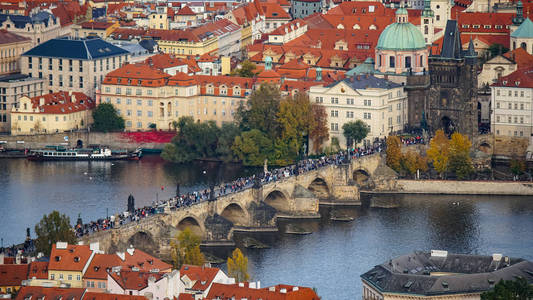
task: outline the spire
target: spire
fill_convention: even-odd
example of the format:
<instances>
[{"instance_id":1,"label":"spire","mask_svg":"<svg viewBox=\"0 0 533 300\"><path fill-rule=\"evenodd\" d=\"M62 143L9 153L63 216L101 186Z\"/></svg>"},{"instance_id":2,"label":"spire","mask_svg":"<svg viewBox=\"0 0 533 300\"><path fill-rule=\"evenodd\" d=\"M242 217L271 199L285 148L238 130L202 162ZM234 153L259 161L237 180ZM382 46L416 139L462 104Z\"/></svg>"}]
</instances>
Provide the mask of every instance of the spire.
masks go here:
<instances>
[{"instance_id":1,"label":"spire","mask_svg":"<svg viewBox=\"0 0 533 300\"><path fill-rule=\"evenodd\" d=\"M519 0L516 7L516 15L512 20L513 24L517 26L518 26L523 23L524 19L523 14L523 3Z\"/></svg>"},{"instance_id":2,"label":"spire","mask_svg":"<svg viewBox=\"0 0 533 300\"><path fill-rule=\"evenodd\" d=\"M397 9L396 14L396 23L407 23L408 21L408 13L406 8L405 10L404 0L402 0L400 4L400 8Z\"/></svg>"},{"instance_id":3,"label":"spire","mask_svg":"<svg viewBox=\"0 0 533 300\"><path fill-rule=\"evenodd\" d=\"M465 54L466 63L469 65L475 65L477 62L477 53L475 50L474 44L472 38L473 37L470 37L470 41L468 47L468 48Z\"/></svg>"}]
</instances>

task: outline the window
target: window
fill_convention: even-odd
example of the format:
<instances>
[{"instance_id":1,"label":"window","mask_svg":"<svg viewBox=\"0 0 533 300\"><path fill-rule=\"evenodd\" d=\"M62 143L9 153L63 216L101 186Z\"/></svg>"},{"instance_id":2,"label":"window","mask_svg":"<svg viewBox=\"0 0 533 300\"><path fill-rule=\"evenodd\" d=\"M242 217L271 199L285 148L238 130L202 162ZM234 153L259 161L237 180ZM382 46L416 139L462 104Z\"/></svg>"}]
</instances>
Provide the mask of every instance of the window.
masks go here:
<instances>
[{"instance_id":1,"label":"window","mask_svg":"<svg viewBox=\"0 0 533 300\"><path fill-rule=\"evenodd\" d=\"M147 94L150 95L152 95L152 91L150 88L148 91L147 89Z\"/></svg>"},{"instance_id":2,"label":"window","mask_svg":"<svg viewBox=\"0 0 533 300\"><path fill-rule=\"evenodd\" d=\"M396 67L395 66L395 58L394 56L390 56L389 59L389 66L392 68Z\"/></svg>"},{"instance_id":3,"label":"window","mask_svg":"<svg viewBox=\"0 0 533 300\"><path fill-rule=\"evenodd\" d=\"M520 123L523 124L524 122L524 117L520 117Z\"/></svg>"},{"instance_id":4,"label":"window","mask_svg":"<svg viewBox=\"0 0 533 300\"><path fill-rule=\"evenodd\" d=\"M121 94L121 89L122 88L118 87L116 89L116 94Z\"/></svg>"},{"instance_id":5,"label":"window","mask_svg":"<svg viewBox=\"0 0 533 300\"><path fill-rule=\"evenodd\" d=\"M126 99L126 103L127 105L131 105L132 104L132 100L130 99Z\"/></svg>"},{"instance_id":6,"label":"window","mask_svg":"<svg viewBox=\"0 0 533 300\"><path fill-rule=\"evenodd\" d=\"M68 277L67 277L69 281L72 280L72 275L68 275Z\"/></svg>"},{"instance_id":7,"label":"window","mask_svg":"<svg viewBox=\"0 0 533 300\"><path fill-rule=\"evenodd\" d=\"M127 110L127 116L131 116L132 113L131 110Z\"/></svg>"},{"instance_id":8,"label":"window","mask_svg":"<svg viewBox=\"0 0 533 300\"><path fill-rule=\"evenodd\" d=\"M141 106L142 104L142 100L138 99L136 102L138 106Z\"/></svg>"},{"instance_id":9,"label":"window","mask_svg":"<svg viewBox=\"0 0 533 300\"><path fill-rule=\"evenodd\" d=\"M79 72L82 73L83 71L83 63L82 65L83 61L81 60L79 60Z\"/></svg>"},{"instance_id":10,"label":"window","mask_svg":"<svg viewBox=\"0 0 533 300\"><path fill-rule=\"evenodd\" d=\"M110 93L110 87L105 87L105 91L106 93Z\"/></svg>"},{"instance_id":11,"label":"window","mask_svg":"<svg viewBox=\"0 0 533 300\"><path fill-rule=\"evenodd\" d=\"M364 113L364 119L371 119L371 113Z\"/></svg>"},{"instance_id":12,"label":"window","mask_svg":"<svg viewBox=\"0 0 533 300\"><path fill-rule=\"evenodd\" d=\"M347 104L350 105L354 105L354 99L352 98L347 98Z\"/></svg>"},{"instance_id":13,"label":"window","mask_svg":"<svg viewBox=\"0 0 533 300\"><path fill-rule=\"evenodd\" d=\"M365 98L364 102L364 106L371 106L372 104L371 105L371 100L366 100Z\"/></svg>"},{"instance_id":14,"label":"window","mask_svg":"<svg viewBox=\"0 0 533 300\"><path fill-rule=\"evenodd\" d=\"M49 86L53 86L53 75L51 74L49 74Z\"/></svg>"},{"instance_id":15,"label":"window","mask_svg":"<svg viewBox=\"0 0 533 300\"><path fill-rule=\"evenodd\" d=\"M32 61L32 57L28 57L28 65L29 69L32 69L33 68Z\"/></svg>"},{"instance_id":16,"label":"window","mask_svg":"<svg viewBox=\"0 0 533 300\"><path fill-rule=\"evenodd\" d=\"M338 123L331 123L331 131L338 131Z\"/></svg>"},{"instance_id":17,"label":"window","mask_svg":"<svg viewBox=\"0 0 533 300\"><path fill-rule=\"evenodd\" d=\"M508 103L508 109L512 109L512 103Z\"/></svg>"},{"instance_id":18,"label":"window","mask_svg":"<svg viewBox=\"0 0 533 300\"><path fill-rule=\"evenodd\" d=\"M142 111L141 110L137 110L137 117L141 117L142 115Z\"/></svg>"},{"instance_id":19,"label":"window","mask_svg":"<svg viewBox=\"0 0 533 300\"><path fill-rule=\"evenodd\" d=\"M500 116L497 116L496 119L497 122L500 122Z\"/></svg>"},{"instance_id":20,"label":"window","mask_svg":"<svg viewBox=\"0 0 533 300\"><path fill-rule=\"evenodd\" d=\"M407 68L411 68L411 58L412 57L408 56L406 57L405 58L405 67Z\"/></svg>"},{"instance_id":21,"label":"window","mask_svg":"<svg viewBox=\"0 0 533 300\"><path fill-rule=\"evenodd\" d=\"M400 124L401 122L401 115L398 115L397 118L397 124Z\"/></svg>"},{"instance_id":22,"label":"window","mask_svg":"<svg viewBox=\"0 0 533 300\"><path fill-rule=\"evenodd\" d=\"M63 85L63 77L60 73L59 78L59 86L62 87Z\"/></svg>"},{"instance_id":23,"label":"window","mask_svg":"<svg viewBox=\"0 0 533 300\"><path fill-rule=\"evenodd\" d=\"M69 72L72 72L73 68L72 67L73 63L71 59L69 59Z\"/></svg>"},{"instance_id":24,"label":"window","mask_svg":"<svg viewBox=\"0 0 533 300\"><path fill-rule=\"evenodd\" d=\"M59 59L58 62L58 67L59 71L62 71L63 70L62 59Z\"/></svg>"},{"instance_id":25,"label":"window","mask_svg":"<svg viewBox=\"0 0 533 300\"><path fill-rule=\"evenodd\" d=\"M346 118L354 118L354 112L352 111L347 111L346 114Z\"/></svg>"},{"instance_id":26,"label":"window","mask_svg":"<svg viewBox=\"0 0 533 300\"><path fill-rule=\"evenodd\" d=\"M496 91L496 95L499 96L500 96L500 91L498 88Z\"/></svg>"},{"instance_id":27,"label":"window","mask_svg":"<svg viewBox=\"0 0 533 300\"><path fill-rule=\"evenodd\" d=\"M331 110L331 117L338 117L338 110Z\"/></svg>"},{"instance_id":28,"label":"window","mask_svg":"<svg viewBox=\"0 0 533 300\"><path fill-rule=\"evenodd\" d=\"M131 95L132 93L132 92L131 88L126 88L126 95Z\"/></svg>"},{"instance_id":29,"label":"window","mask_svg":"<svg viewBox=\"0 0 533 300\"><path fill-rule=\"evenodd\" d=\"M148 100L148 106L153 106L153 100L149 99L151 100Z\"/></svg>"},{"instance_id":30,"label":"window","mask_svg":"<svg viewBox=\"0 0 533 300\"><path fill-rule=\"evenodd\" d=\"M140 96L141 94L142 96L142 90L140 89L136 89L136 95ZM151 90L150 93L147 95L151 95Z\"/></svg>"},{"instance_id":31,"label":"window","mask_svg":"<svg viewBox=\"0 0 533 300\"><path fill-rule=\"evenodd\" d=\"M116 99L116 104L119 105L117 104L121 104L121 99L119 98Z\"/></svg>"},{"instance_id":32,"label":"window","mask_svg":"<svg viewBox=\"0 0 533 300\"><path fill-rule=\"evenodd\" d=\"M338 98L334 97L331 97L331 103L334 104L338 104Z\"/></svg>"},{"instance_id":33,"label":"window","mask_svg":"<svg viewBox=\"0 0 533 300\"><path fill-rule=\"evenodd\" d=\"M42 70L42 58L38 58L38 69L41 70Z\"/></svg>"},{"instance_id":34,"label":"window","mask_svg":"<svg viewBox=\"0 0 533 300\"><path fill-rule=\"evenodd\" d=\"M126 121L126 127L132 127L132 122L130 121Z\"/></svg>"},{"instance_id":35,"label":"window","mask_svg":"<svg viewBox=\"0 0 533 300\"><path fill-rule=\"evenodd\" d=\"M397 103L397 110L401 110L401 102L399 103Z\"/></svg>"},{"instance_id":36,"label":"window","mask_svg":"<svg viewBox=\"0 0 533 300\"><path fill-rule=\"evenodd\" d=\"M52 69L53 65L52 58L49 58L48 63L48 70L52 70L53 68Z\"/></svg>"},{"instance_id":37,"label":"window","mask_svg":"<svg viewBox=\"0 0 533 300\"><path fill-rule=\"evenodd\" d=\"M63 274L60 273L59 275L59 279L63 279Z\"/></svg>"},{"instance_id":38,"label":"window","mask_svg":"<svg viewBox=\"0 0 533 300\"><path fill-rule=\"evenodd\" d=\"M521 91L520 93L520 97L524 97L524 91Z\"/></svg>"},{"instance_id":39,"label":"window","mask_svg":"<svg viewBox=\"0 0 533 300\"><path fill-rule=\"evenodd\" d=\"M520 110L524 110L524 103L521 103L520 106Z\"/></svg>"},{"instance_id":40,"label":"window","mask_svg":"<svg viewBox=\"0 0 533 300\"><path fill-rule=\"evenodd\" d=\"M316 103L323 103L323 97L316 97L315 99Z\"/></svg>"},{"instance_id":41,"label":"window","mask_svg":"<svg viewBox=\"0 0 533 300\"><path fill-rule=\"evenodd\" d=\"M79 78L79 88L83 88L83 78L81 75Z\"/></svg>"},{"instance_id":42,"label":"window","mask_svg":"<svg viewBox=\"0 0 533 300\"><path fill-rule=\"evenodd\" d=\"M153 118L153 112L152 111L148 111L147 114L147 116L151 118L152 116Z\"/></svg>"},{"instance_id":43,"label":"window","mask_svg":"<svg viewBox=\"0 0 533 300\"><path fill-rule=\"evenodd\" d=\"M50 275L50 279L53 280L55 279L55 274L51 273Z\"/></svg>"},{"instance_id":44,"label":"window","mask_svg":"<svg viewBox=\"0 0 533 300\"><path fill-rule=\"evenodd\" d=\"M111 103L111 101L110 97L106 97L105 100L106 103Z\"/></svg>"},{"instance_id":45,"label":"window","mask_svg":"<svg viewBox=\"0 0 533 300\"><path fill-rule=\"evenodd\" d=\"M512 120L511 116L508 116L508 123L511 123L512 121Z\"/></svg>"},{"instance_id":46,"label":"window","mask_svg":"<svg viewBox=\"0 0 533 300\"><path fill-rule=\"evenodd\" d=\"M142 122L137 122L137 128L142 128Z\"/></svg>"},{"instance_id":47,"label":"window","mask_svg":"<svg viewBox=\"0 0 533 300\"><path fill-rule=\"evenodd\" d=\"M500 102L496 102L496 108L499 109L500 107Z\"/></svg>"}]
</instances>

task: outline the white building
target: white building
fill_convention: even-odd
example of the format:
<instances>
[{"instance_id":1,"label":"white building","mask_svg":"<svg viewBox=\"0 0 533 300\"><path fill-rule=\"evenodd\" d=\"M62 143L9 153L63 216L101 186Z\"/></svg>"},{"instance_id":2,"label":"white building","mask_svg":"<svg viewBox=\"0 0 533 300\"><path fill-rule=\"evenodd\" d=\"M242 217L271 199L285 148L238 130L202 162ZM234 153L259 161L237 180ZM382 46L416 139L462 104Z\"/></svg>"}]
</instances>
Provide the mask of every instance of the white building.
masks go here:
<instances>
[{"instance_id":1,"label":"white building","mask_svg":"<svg viewBox=\"0 0 533 300\"><path fill-rule=\"evenodd\" d=\"M119 268L114 268L113 272L108 274L107 289L109 293L116 294L139 295L155 300L172 299L185 291L185 288L179 276L179 271L175 270L170 273L144 272L137 269L133 270L124 271Z\"/></svg>"},{"instance_id":2,"label":"white building","mask_svg":"<svg viewBox=\"0 0 533 300\"><path fill-rule=\"evenodd\" d=\"M314 86L310 88L309 96L311 101L325 106L328 120L330 138L337 138L341 147L346 146L346 140L343 134L342 126L350 121L362 120L369 126L370 131L364 143L369 144L378 138L383 138L392 133L401 131L407 123L407 94L403 89L402 85L371 75L359 75L354 77L344 79L328 86Z\"/></svg>"},{"instance_id":3,"label":"white building","mask_svg":"<svg viewBox=\"0 0 533 300\"><path fill-rule=\"evenodd\" d=\"M506 76L502 77L495 83L491 87L491 131L496 135L501 135L517 137L529 137L533 132L533 67L525 69L520 69Z\"/></svg>"}]
</instances>

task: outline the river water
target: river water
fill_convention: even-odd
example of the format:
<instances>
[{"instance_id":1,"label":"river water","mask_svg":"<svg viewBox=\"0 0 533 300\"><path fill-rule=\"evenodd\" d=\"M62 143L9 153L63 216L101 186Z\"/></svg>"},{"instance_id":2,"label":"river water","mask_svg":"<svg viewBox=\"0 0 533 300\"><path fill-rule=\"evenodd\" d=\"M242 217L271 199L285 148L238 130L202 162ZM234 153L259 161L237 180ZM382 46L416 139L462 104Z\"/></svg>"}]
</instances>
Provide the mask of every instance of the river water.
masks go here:
<instances>
[{"instance_id":1,"label":"river water","mask_svg":"<svg viewBox=\"0 0 533 300\"><path fill-rule=\"evenodd\" d=\"M321 208L322 220L281 222L280 228L296 228L314 233L306 235L279 234L269 238L270 249L248 249L244 252L249 258L249 269L253 280L260 280L262 286L282 283L314 287L323 299L361 299L361 283L359 275L390 258L416 250L438 249L461 253L491 254L496 253L533 260L533 199L529 197L402 195L397 208ZM55 209L69 216L74 223L79 213L85 222L125 210L129 193L134 194L137 206L147 205L158 199L166 199L175 194L178 181L181 193L205 187L211 182L218 182L248 175L255 171L234 165L219 165L215 163L198 163L186 165L176 165L164 162L157 157L147 156L138 162L31 162L24 160L0 160L0 236L5 246L24 240L26 227L32 228L41 217ZM337 222L329 220L331 215L356 217L353 222Z\"/></svg>"}]
</instances>

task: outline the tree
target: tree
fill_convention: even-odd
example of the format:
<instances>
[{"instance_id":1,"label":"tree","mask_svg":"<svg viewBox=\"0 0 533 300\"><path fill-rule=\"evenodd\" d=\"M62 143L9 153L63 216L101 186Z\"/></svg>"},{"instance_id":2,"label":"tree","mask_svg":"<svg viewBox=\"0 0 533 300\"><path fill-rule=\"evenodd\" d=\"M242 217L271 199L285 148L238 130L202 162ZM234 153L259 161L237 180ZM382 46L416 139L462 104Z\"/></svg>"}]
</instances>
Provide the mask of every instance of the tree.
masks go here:
<instances>
[{"instance_id":1,"label":"tree","mask_svg":"<svg viewBox=\"0 0 533 300\"><path fill-rule=\"evenodd\" d=\"M452 134L451 139L449 143L449 170L455 172L458 179L464 179L469 177L474 171L471 158L470 157L470 151L471 143L467 137L457 132Z\"/></svg>"},{"instance_id":2,"label":"tree","mask_svg":"<svg viewBox=\"0 0 533 300\"><path fill-rule=\"evenodd\" d=\"M248 257L244 256L239 248L236 248L232 253L232 257L228 257L227 262L228 272L228 276L235 278L237 282L243 282L247 281L251 278L248 273Z\"/></svg>"},{"instance_id":3,"label":"tree","mask_svg":"<svg viewBox=\"0 0 533 300\"><path fill-rule=\"evenodd\" d=\"M124 129L125 125L124 119L119 115L113 105L109 103L100 103L92 113L93 119L93 124L92 129L95 131L105 132L114 131L119 131Z\"/></svg>"},{"instance_id":4,"label":"tree","mask_svg":"<svg viewBox=\"0 0 533 300\"><path fill-rule=\"evenodd\" d=\"M513 174L515 178L521 174L525 172L526 168L526 164L524 160L520 159L516 158L518 157L513 157L510 161L510 169Z\"/></svg>"},{"instance_id":5,"label":"tree","mask_svg":"<svg viewBox=\"0 0 533 300\"><path fill-rule=\"evenodd\" d=\"M36 251L44 253L45 256L49 256L52 248L52 245L59 241L72 244L76 242L76 237L70 223L69 217L54 210L49 215L45 215L35 227L35 231L37 236L35 243Z\"/></svg>"},{"instance_id":6,"label":"tree","mask_svg":"<svg viewBox=\"0 0 533 300\"><path fill-rule=\"evenodd\" d=\"M242 131L246 131L256 129L266 133L271 140L275 140L279 135L279 124L277 120L277 116L279 109L281 99L281 95L279 90L276 86L268 84L263 84L251 94L250 98L245 105L241 105L238 109L235 118Z\"/></svg>"},{"instance_id":7,"label":"tree","mask_svg":"<svg viewBox=\"0 0 533 300\"><path fill-rule=\"evenodd\" d=\"M277 114L277 121L281 132L281 136L276 141L275 153L274 154L276 160L280 161L280 164L292 163L300 154L304 141L304 137L308 135L311 115L311 108L308 96L305 94L298 93L292 97L285 97L280 103L279 110Z\"/></svg>"},{"instance_id":8,"label":"tree","mask_svg":"<svg viewBox=\"0 0 533 300\"><path fill-rule=\"evenodd\" d=\"M416 174L417 170L423 171L427 171L428 167L426 158L421 155L413 150L410 150L402 156L401 160L401 164L402 168L407 174L412 175Z\"/></svg>"},{"instance_id":9,"label":"tree","mask_svg":"<svg viewBox=\"0 0 533 300\"><path fill-rule=\"evenodd\" d=\"M436 130L435 136L431 139L429 148L426 153L428 157L431 161L435 169L439 174L442 178L445 173L448 169L448 164L450 148L450 142L444 133L443 129Z\"/></svg>"},{"instance_id":10,"label":"tree","mask_svg":"<svg viewBox=\"0 0 533 300\"><path fill-rule=\"evenodd\" d=\"M205 263L205 258L200 249L201 238L193 233L189 227L187 227L178 234L176 238L171 241L171 255L173 263L174 268L179 269L185 264L201 266Z\"/></svg>"},{"instance_id":11,"label":"tree","mask_svg":"<svg viewBox=\"0 0 533 300\"><path fill-rule=\"evenodd\" d=\"M273 143L266 134L256 129L255 129L241 133L241 135L236 137L232 147L233 153L242 161L244 165L251 166L260 166L264 164L264 160L268 158L270 161L273 149Z\"/></svg>"},{"instance_id":12,"label":"tree","mask_svg":"<svg viewBox=\"0 0 533 300\"><path fill-rule=\"evenodd\" d=\"M481 296L481 300L528 300L533 299L533 286L530 285L525 278L519 277L514 280L501 280L497 283L493 289L482 293Z\"/></svg>"},{"instance_id":13,"label":"tree","mask_svg":"<svg viewBox=\"0 0 533 300\"><path fill-rule=\"evenodd\" d=\"M347 141L347 147L352 147L355 141L356 146L367 136L369 132L369 128L366 123L360 120L356 120L358 121L353 121L346 123L342 126L343 133Z\"/></svg>"},{"instance_id":14,"label":"tree","mask_svg":"<svg viewBox=\"0 0 533 300\"><path fill-rule=\"evenodd\" d=\"M323 143L329 139L329 131L327 125L328 117L324 106L314 103L316 104L311 104L310 122L309 129L309 138L312 143L314 153L319 153Z\"/></svg>"},{"instance_id":15,"label":"tree","mask_svg":"<svg viewBox=\"0 0 533 300\"><path fill-rule=\"evenodd\" d=\"M241 64L240 68L239 68L232 70L231 75L234 76L247 77L251 78L255 76L255 72L253 71L257 68L255 64L248 60L244 60Z\"/></svg>"},{"instance_id":16,"label":"tree","mask_svg":"<svg viewBox=\"0 0 533 300\"><path fill-rule=\"evenodd\" d=\"M387 139L386 160L386 164L391 168L397 172L400 172L402 166L401 165L402 156L401 147L401 142L398 136L389 136Z\"/></svg>"},{"instance_id":17,"label":"tree","mask_svg":"<svg viewBox=\"0 0 533 300\"><path fill-rule=\"evenodd\" d=\"M216 150L216 154L218 158L225 162L233 161L236 158L232 150L232 146L235 139L241 133L239 128L236 124L232 123L223 123L221 127L219 132Z\"/></svg>"},{"instance_id":18,"label":"tree","mask_svg":"<svg viewBox=\"0 0 533 300\"><path fill-rule=\"evenodd\" d=\"M501 44L496 43L490 45L487 50L489 52L490 56L490 57L494 57L498 55L503 54L509 51L510 50Z\"/></svg>"}]
</instances>

